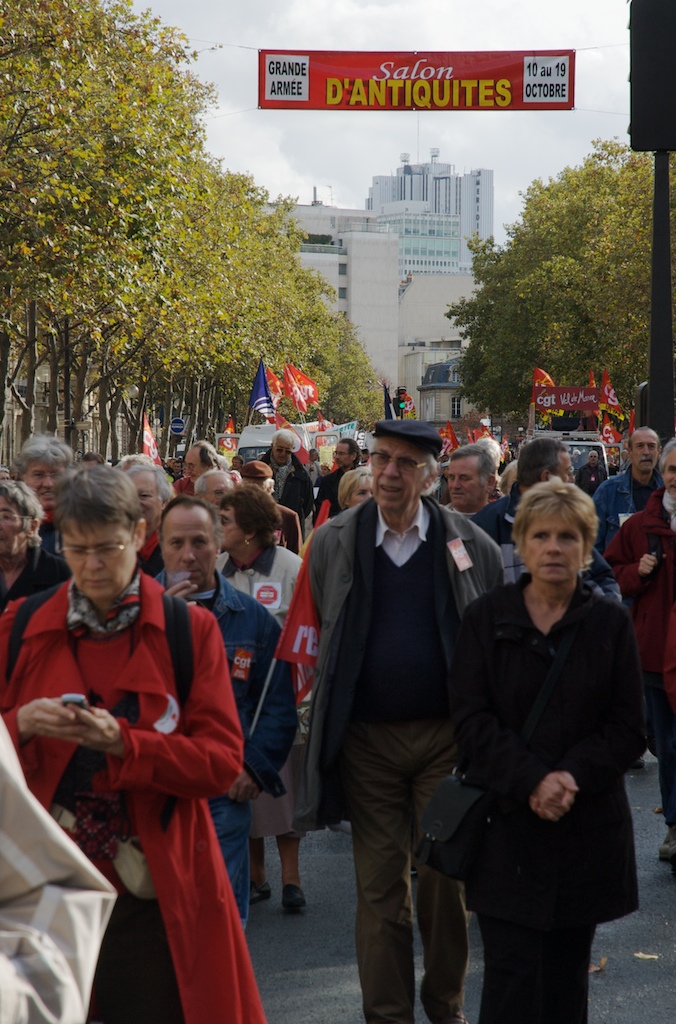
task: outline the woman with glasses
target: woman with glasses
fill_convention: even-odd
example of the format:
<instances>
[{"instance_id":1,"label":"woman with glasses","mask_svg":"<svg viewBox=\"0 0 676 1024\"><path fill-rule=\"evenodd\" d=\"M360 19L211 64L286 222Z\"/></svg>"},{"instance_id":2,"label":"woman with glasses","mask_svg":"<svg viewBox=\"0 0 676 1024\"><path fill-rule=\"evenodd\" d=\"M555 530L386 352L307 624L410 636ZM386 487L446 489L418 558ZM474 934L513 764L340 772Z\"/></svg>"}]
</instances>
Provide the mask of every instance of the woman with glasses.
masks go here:
<instances>
[{"instance_id":1,"label":"woman with glasses","mask_svg":"<svg viewBox=\"0 0 676 1024\"><path fill-rule=\"evenodd\" d=\"M40 545L39 526L43 516L42 506L33 492L23 483L6 479L0 481L0 612L10 601L46 590L69 578L71 572L65 562L44 550Z\"/></svg>"},{"instance_id":2,"label":"woman with glasses","mask_svg":"<svg viewBox=\"0 0 676 1024\"><path fill-rule=\"evenodd\" d=\"M68 474L57 485L55 524L62 537L62 553L74 577L34 611L24 630L18 657L4 691L3 713L32 791L120 893L102 947L95 976L92 1020L111 1024L201 1024L214 1018L214 1007L227 1007L227 1019L238 1024L263 1024L264 1018L238 914L205 799L227 791L242 770L242 737L220 631L210 611L196 607L189 608L190 636L177 637L178 644L192 643L192 669L181 699L166 634L163 588L137 568L137 554L146 532L136 489L129 478L103 467ZM0 673L7 675L8 651L18 605L12 604L0 620Z\"/></svg>"}]
</instances>

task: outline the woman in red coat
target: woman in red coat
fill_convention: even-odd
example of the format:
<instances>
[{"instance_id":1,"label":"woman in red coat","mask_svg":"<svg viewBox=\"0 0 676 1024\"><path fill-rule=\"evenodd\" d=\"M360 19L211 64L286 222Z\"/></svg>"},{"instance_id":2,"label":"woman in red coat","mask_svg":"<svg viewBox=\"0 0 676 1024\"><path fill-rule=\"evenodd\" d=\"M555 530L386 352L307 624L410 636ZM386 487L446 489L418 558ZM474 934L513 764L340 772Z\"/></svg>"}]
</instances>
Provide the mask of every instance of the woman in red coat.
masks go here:
<instances>
[{"instance_id":1,"label":"woman in red coat","mask_svg":"<svg viewBox=\"0 0 676 1024\"><path fill-rule=\"evenodd\" d=\"M3 701L4 718L19 753L29 787L113 883L120 893L103 945L95 978L93 1019L109 1024L203 1024L207 1021L260 1024L265 1021L239 917L205 799L226 791L241 771L243 743L220 632L209 611L190 607L193 671L189 695L181 707L166 637L162 588L137 570L136 553L143 543L145 527L134 486L125 475L103 468L71 474L59 487L55 520L63 539L63 553L73 574L29 619ZM10 605L0 621L0 670L6 673L9 641L19 602Z\"/></svg>"}]
</instances>

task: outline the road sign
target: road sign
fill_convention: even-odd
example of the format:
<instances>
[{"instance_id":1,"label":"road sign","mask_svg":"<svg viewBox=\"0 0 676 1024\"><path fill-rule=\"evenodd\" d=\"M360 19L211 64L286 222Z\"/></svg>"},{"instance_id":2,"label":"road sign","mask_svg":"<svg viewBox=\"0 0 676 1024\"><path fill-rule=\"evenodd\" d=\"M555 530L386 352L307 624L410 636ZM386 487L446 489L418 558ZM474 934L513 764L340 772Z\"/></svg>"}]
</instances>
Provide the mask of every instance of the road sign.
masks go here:
<instances>
[{"instance_id":1,"label":"road sign","mask_svg":"<svg viewBox=\"0 0 676 1024\"><path fill-rule=\"evenodd\" d=\"M182 436L185 432L185 420L181 417L174 417L171 421L170 427L171 433L175 435Z\"/></svg>"}]
</instances>

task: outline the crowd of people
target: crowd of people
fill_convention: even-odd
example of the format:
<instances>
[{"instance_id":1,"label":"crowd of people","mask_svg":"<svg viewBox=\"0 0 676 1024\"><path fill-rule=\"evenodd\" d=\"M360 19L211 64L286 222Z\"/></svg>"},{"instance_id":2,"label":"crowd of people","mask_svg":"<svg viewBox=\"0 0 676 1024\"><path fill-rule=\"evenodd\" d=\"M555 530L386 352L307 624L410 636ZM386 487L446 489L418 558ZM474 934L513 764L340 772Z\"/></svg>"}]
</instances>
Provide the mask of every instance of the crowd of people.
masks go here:
<instances>
[{"instance_id":1,"label":"crowd of people","mask_svg":"<svg viewBox=\"0 0 676 1024\"><path fill-rule=\"evenodd\" d=\"M338 441L333 466L299 459L294 431L279 430L259 460L226 459L203 439L163 466L133 454L112 467L93 454L76 462L69 446L49 435L29 438L0 486L0 664L5 675L2 715L32 794L118 895L98 955L88 1020L97 1024L205 1024L220 1005L231 1024L265 1021L244 934L252 906L275 897L290 915L308 905L301 877L302 841L307 831L328 827L351 832L356 878L356 955L366 1024L413 1024L416 993L412 937L416 916L425 955L419 999L431 1024L465 1024L464 991L469 956L468 911L476 911L484 946L485 971L479 1024L585 1024L587 979L594 926L637 909L632 824L622 776L650 748L656 753L666 834L657 855L676 869L676 626L675 621L676 439L665 445L645 426L628 438L625 470L608 477L595 451L574 476L568 446L553 438L534 438L506 462L493 441L464 445L439 464L442 441L433 426L412 419L377 422L368 453L350 438ZM416 861L423 813L439 783L457 767L494 796L488 833L464 884ZM320 630L310 708L297 708L293 666L274 656L303 562ZM267 877L264 840L271 837L281 866L281 893L273 893Z\"/></svg>"}]
</instances>

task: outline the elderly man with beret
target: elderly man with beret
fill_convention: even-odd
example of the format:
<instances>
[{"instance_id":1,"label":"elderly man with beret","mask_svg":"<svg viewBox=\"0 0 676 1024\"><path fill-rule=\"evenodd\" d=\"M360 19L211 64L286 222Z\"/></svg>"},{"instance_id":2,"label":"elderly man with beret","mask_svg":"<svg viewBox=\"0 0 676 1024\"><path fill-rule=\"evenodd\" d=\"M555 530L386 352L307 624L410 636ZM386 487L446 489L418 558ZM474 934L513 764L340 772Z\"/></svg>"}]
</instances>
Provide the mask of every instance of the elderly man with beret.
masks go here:
<instances>
[{"instance_id":1,"label":"elderly man with beret","mask_svg":"<svg viewBox=\"0 0 676 1024\"><path fill-rule=\"evenodd\" d=\"M456 749L448 705L447 677L460 620L468 604L503 579L499 547L466 518L442 507L426 495L436 484L441 439L432 425L413 420L377 422L371 452L374 497L330 520L313 537L309 555L309 575L321 629L303 788L297 807L297 827L311 828L350 818L358 892L356 940L364 1014L367 1024L414 1024L415 983L412 927L411 850L418 841L420 817L438 783L455 765ZM425 971L420 992L423 1008L433 1024L461 1024L468 951L467 926L462 885L422 865L418 867L417 913L424 951Z\"/></svg>"}]
</instances>

